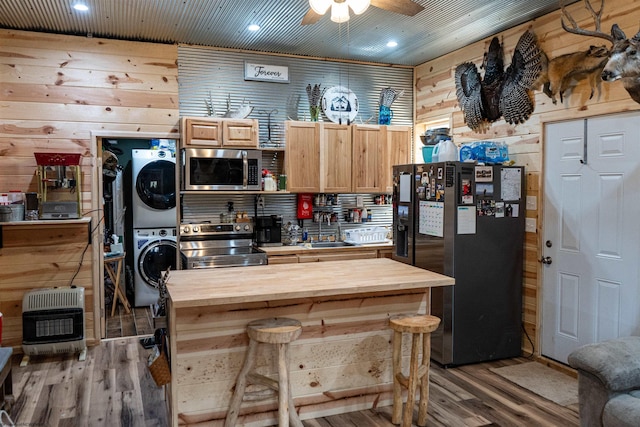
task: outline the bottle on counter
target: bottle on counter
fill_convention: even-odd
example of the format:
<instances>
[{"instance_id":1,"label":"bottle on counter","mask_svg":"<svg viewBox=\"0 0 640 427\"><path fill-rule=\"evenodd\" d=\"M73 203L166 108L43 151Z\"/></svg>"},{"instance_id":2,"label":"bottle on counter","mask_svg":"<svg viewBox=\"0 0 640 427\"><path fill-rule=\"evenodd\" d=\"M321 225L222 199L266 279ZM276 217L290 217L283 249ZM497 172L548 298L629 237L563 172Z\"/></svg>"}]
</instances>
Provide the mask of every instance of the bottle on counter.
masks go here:
<instances>
[{"instance_id":1,"label":"bottle on counter","mask_svg":"<svg viewBox=\"0 0 640 427\"><path fill-rule=\"evenodd\" d=\"M277 185L275 180L274 179L272 174L268 173L264 178L264 191L277 191Z\"/></svg>"}]
</instances>

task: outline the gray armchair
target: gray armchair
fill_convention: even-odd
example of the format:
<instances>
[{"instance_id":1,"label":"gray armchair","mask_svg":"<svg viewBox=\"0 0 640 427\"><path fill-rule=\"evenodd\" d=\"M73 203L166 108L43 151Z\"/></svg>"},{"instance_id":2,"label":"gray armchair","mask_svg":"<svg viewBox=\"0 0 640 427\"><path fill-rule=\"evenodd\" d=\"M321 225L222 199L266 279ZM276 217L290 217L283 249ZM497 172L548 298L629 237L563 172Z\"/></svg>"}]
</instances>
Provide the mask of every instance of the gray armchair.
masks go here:
<instances>
[{"instance_id":1,"label":"gray armchair","mask_svg":"<svg viewBox=\"0 0 640 427\"><path fill-rule=\"evenodd\" d=\"M579 409L580 423L581 427L601 426L614 427L623 426L636 427L640 426L640 337L624 337L603 342L582 346L571 353L568 358L569 365L578 371Z\"/></svg>"}]
</instances>

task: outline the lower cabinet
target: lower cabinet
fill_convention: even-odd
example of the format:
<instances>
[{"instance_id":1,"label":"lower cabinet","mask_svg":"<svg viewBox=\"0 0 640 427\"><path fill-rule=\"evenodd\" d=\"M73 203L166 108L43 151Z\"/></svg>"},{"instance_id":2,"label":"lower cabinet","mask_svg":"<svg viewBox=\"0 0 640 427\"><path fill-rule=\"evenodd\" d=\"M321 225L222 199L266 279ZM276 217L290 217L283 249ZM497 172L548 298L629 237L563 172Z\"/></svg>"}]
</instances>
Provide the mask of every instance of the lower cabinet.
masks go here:
<instances>
[{"instance_id":1,"label":"lower cabinet","mask_svg":"<svg viewBox=\"0 0 640 427\"><path fill-rule=\"evenodd\" d=\"M391 258L392 247L385 247L383 248L365 248L356 250L340 251L323 249L315 250L303 249L304 253L268 254L268 263L272 265L277 264L302 263L347 260L360 259L379 258L384 257Z\"/></svg>"},{"instance_id":2,"label":"lower cabinet","mask_svg":"<svg viewBox=\"0 0 640 427\"><path fill-rule=\"evenodd\" d=\"M387 248L383 249L379 249L378 252L378 258L392 258L392 254L393 250L392 248Z\"/></svg>"},{"instance_id":3,"label":"lower cabinet","mask_svg":"<svg viewBox=\"0 0 640 427\"><path fill-rule=\"evenodd\" d=\"M362 251L346 253L320 254L298 255L298 262L300 263L315 262L330 261L347 260L360 259L377 258L377 250L371 250L369 251Z\"/></svg>"},{"instance_id":4,"label":"lower cabinet","mask_svg":"<svg viewBox=\"0 0 640 427\"><path fill-rule=\"evenodd\" d=\"M269 255L268 258L268 264L272 265L275 264L283 264L298 263L298 259L297 255Z\"/></svg>"}]
</instances>

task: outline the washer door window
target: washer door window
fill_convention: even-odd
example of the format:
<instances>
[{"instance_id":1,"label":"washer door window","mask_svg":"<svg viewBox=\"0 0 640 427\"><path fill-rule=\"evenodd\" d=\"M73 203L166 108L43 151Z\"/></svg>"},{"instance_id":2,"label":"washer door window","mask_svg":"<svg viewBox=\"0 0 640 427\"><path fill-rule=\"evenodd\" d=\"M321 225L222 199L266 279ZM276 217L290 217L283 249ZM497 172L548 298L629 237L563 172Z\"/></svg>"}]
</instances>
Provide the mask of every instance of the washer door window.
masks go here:
<instances>
[{"instance_id":1,"label":"washer door window","mask_svg":"<svg viewBox=\"0 0 640 427\"><path fill-rule=\"evenodd\" d=\"M159 210L173 209L176 205L175 180L175 163L165 160L158 160L149 163L140 170L136 179L136 191L141 201L151 208Z\"/></svg>"},{"instance_id":2,"label":"washer door window","mask_svg":"<svg viewBox=\"0 0 640 427\"><path fill-rule=\"evenodd\" d=\"M157 288L162 275L167 269L176 270L176 256L177 246L175 241L162 239L151 242L148 246L145 246L139 257L138 262L139 272L143 280L150 286Z\"/></svg>"}]
</instances>

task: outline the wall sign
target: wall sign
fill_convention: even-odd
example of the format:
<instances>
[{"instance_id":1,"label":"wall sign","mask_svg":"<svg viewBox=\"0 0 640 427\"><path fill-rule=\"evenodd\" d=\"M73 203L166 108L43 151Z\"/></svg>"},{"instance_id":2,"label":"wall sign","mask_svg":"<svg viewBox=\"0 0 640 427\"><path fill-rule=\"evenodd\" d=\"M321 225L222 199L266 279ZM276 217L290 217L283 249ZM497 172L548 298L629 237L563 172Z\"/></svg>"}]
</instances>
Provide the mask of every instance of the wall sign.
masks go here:
<instances>
[{"instance_id":1,"label":"wall sign","mask_svg":"<svg viewBox=\"0 0 640 427\"><path fill-rule=\"evenodd\" d=\"M265 81L283 83L289 83L288 68L287 66L282 66L259 64L245 61L244 68L245 80Z\"/></svg>"}]
</instances>

